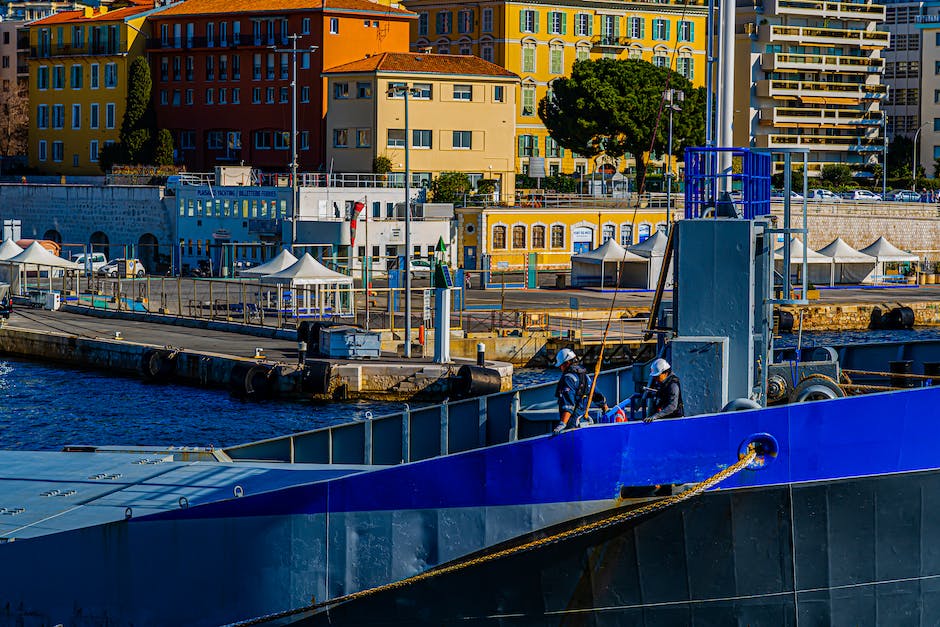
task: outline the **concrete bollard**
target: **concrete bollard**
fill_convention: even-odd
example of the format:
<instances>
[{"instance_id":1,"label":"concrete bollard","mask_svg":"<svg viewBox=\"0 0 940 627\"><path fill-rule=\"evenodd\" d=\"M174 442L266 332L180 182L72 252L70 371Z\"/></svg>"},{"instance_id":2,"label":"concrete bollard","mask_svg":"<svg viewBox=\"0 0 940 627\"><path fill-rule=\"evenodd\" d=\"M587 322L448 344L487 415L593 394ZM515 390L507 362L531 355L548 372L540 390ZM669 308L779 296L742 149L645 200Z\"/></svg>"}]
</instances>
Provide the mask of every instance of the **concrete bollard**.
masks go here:
<instances>
[{"instance_id":1,"label":"concrete bollard","mask_svg":"<svg viewBox=\"0 0 940 627\"><path fill-rule=\"evenodd\" d=\"M481 342L477 344L477 366L485 366L485 344Z\"/></svg>"}]
</instances>

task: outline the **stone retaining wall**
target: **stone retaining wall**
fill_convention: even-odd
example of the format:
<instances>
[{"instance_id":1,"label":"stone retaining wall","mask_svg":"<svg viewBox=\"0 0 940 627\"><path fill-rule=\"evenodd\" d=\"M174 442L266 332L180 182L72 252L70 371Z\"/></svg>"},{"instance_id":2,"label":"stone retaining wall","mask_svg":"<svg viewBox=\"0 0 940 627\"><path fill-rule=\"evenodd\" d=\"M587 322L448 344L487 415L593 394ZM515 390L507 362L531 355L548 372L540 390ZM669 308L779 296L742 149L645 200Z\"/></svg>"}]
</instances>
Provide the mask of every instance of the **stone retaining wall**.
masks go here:
<instances>
[{"instance_id":1,"label":"stone retaining wall","mask_svg":"<svg viewBox=\"0 0 940 627\"><path fill-rule=\"evenodd\" d=\"M794 318L794 332L800 324L800 310L803 310L803 331L865 330L869 328L872 311L877 307L883 314L896 307L907 306L914 311L916 326L929 326L940 325L940 302L930 301L906 303L887 301L883 303L810 305L805 307L783 307L784 310L792 311Z\"/></svg>"}]
</instances>

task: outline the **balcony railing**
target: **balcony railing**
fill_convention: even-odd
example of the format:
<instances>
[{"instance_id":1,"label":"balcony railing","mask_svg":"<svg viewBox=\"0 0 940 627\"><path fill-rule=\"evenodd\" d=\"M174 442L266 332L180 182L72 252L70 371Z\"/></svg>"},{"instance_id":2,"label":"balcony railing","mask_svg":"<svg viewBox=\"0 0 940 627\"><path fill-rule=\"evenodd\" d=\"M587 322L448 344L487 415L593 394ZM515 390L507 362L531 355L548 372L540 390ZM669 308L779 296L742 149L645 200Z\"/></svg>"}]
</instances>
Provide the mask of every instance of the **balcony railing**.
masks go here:
<instances>
[{"instance_id":1,"label":"balcony railing","mask_svg":"<svg viewBox=\"0 0 940 627\"><path fill-rule=\"evenodd\" d=\"M780 53L763 53L762 58L762 68L766 71L783 71L787 70L802 71L816 70L814 71L853 73L878 73L884 68L884 59L853 56L819 55Z\"/></svg>"},{"instance_id":2,"label":"balcony railing","mask_svg":"<svg viewBox=\"0 0 940 627\"><path fill-rule=\"evenodd\" d=\"M324 188L328 187L345 188L404 188L405 174L397 171L385 174L361 173L298 173L298 186L303 187ZM290 175L285 173L265 173L253 170L250 180L250 185L268 187L289 187L291 183ZM215 173L181 173L178 180L180 185L186 186L190 185L201 186L216 185ZM417 189L422 187L422 180L419 174L412 174L411 187Z\"/></svg>"},{"instance_id":3,"label":"balcony railing","mask_svg":"<svg viewBox=\"0 0 940 627\"><path fill-rule=\"evenodd\" d=\"M186 38L184 37L178 42L171 38L165 41L158 38L148 40L147 44L147 48L151 50L170 50L193 49L218 49L223 50L236 48L255 47L263 44L255 44L251 38L234 37L224 43L216 38L211 41L206 37L194 37Z\"/></svg>"},{"instance_id":4,"label":"balcony railing","mask_svg":"<svg viewBox=\"0 0 940 627\"><path fill-rule=\"evenodd\" d=\"M786 26L778 25L760 25L761 36L764 41L775 42L785 41L808 45L814 44L835 45L856 45L863 48L887 48L890 43L890 33L886 31L869 31L865 30Z\"/></svg>"},{"instance_id":5,"label":"balcony railing","mask_svg":"<svg viewBox=\"0 0 940 627\"><path fill-rule=\"evenodd\" d=\"M629 38L609 35L600 35L592 38L592 47L611 48L626 48L629 44Z\"/></svg>"},{"instance_id":6,"label":"balcony railing","mask_svg":"<svg viewBox=\"0 0 940 627\"><path fill-rule=\"evenodd\" d=\"M106 44L90 42L81 46L75 46L62 44L58 44L49 46L32 46L28 49L30 58L48 58L68 56L98 56L124 54L118 42L111 42Z\"/></svg>"},{"instance_id":7,"label":"balcony railing","mask_svg":"<svg viewBox=\"0 0 940 627\"><path fill-rule=\"evenodd\" d=\"M774 108L761 108L759 118L761 123L776 125L792 125L808 127L819 126L857 126L866 127L877 126L882 123L882 113L845 109L806 108L774 107Z\"/></svg>"},{"instance_id":8,"label":"balcony railing","mask_svg":"<svg viewBox=\"0 0 940 627\"><path fill-rule=\"evenodd\" d=\"M758 135L756 139L757 146L761 148L807 148L811 150L821 150L855 152L871 152L883 150L883 141L878 138L869 139L849 136L797 135L770 134L772 135Z\"/></svg>"},{"instance_id":9,"label":"balcony railing","mask_svg":"<svg viewBox=\"0 0 940 627\"><path fill-rule=\"evenodd\" d=\"M757 81L757 93L759 97L780 98L845 98L857 100L878 100L886 98L888 88L884 85L874 84L846 83L768 79Z\"/></svg>"},{"instance_id":10,"label":"balcony railing","mask_svg":"<svg viewBox=\"0 0 940 627\"><path fill-rule=\"evenodd\" d=\"M809 15L841 20L870 20L880 22L884 21L886 13L884 4L877 4L869 2L844 2L816 0L771 0L767 9L770 13L792 15Z\"/></svg>"}]
</instances>

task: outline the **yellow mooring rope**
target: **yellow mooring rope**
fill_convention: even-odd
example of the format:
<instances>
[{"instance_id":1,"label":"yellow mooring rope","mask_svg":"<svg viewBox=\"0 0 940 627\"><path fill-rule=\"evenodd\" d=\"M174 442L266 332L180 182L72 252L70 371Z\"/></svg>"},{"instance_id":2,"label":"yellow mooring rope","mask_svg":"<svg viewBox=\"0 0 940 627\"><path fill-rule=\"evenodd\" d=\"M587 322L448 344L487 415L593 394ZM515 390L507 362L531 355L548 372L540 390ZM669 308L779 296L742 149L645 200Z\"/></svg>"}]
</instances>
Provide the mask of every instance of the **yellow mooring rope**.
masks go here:
<instances>
[{"instance_id":1,"label":"yellow mooring rope","mask_svg":"<svg viewBox=\"0 0 940 627\"><path fill-rule=\"evenodd\" d=\"M672 506L699 495L744 469L756 459L757 453L752 445L744 455L735 463L681 493L620 513L610 509L611 516L520 545L420 573L409 578L337 597L326 601L230 624L226 627L247 627L304 613L313 612L326 608L391 590L399 589L415 583L444 575L527 551L601 530Z\"/></svg>"}]
</instances>

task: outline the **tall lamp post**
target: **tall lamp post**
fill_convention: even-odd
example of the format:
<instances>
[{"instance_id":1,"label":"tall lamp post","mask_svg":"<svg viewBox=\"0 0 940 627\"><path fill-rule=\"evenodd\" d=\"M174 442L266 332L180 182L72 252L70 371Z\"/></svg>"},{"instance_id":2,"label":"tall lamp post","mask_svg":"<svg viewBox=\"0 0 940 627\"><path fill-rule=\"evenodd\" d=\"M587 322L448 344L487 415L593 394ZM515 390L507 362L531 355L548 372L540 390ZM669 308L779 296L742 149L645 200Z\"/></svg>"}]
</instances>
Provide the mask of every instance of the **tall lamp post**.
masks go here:
<instances>
[{"instance_id":1,"label":"tall lamp post","mask_svg":"<svg viewBox=\"0 0 940 627\"><path fill-rule=\"evenodd\" d=\"M671 193L673 178L673 172L674 158L672 153L673 147L673 112L681 110L678 103L684 101L684 92L676 89L669 89L664 92L664 96L669 112L669 121L666 181L667 185L666 195L667 203L666 222L667 228L671 221Z\"/></svg>"},{"instance_id":2,"label":"tall lamp post","mask_svg":"<svg viewBox=\"0 0 940 627\"><path fill-rule=\"evenodd\" d=\"M291 132L290 137L291 159L290 167L291 189L291 250L296 245L297 233L297 224L299 217L299 187L297 179L298 162L297 139L298 134L297 123L297 54L308 54L317 50L318 46L310 46L299 50L297 43L301 36L295 33L287 36L291 43L291 48L278 48L274 46L268 47L277 53L290 54L292 58L291 91Z\"/></svg>"},{"instance_id":3,"label":"tall lamp post","mask_svg":"<svg viewBox=\"0 0 940 627\"><path fill-rule=\"evenodd\" d=\"M912 152L912 191L916 193L916 185L917 163L918 162L917 155L917 143L920 133L930 123L924 123L919 127L915 133L913 141Z\"/></svg>"},{"instance_id":4,"label":"tall lamp post","mask_svg":"<svg viewBox=\"0 0 940 627\"><path fill-rule=\"evenodd\" d=\"M404 97L404 154L405 180L404 184L405 200L405 295L404 358L411 358L411 330L412 326L411 315L411 239L410 216L411 211L410 202L410 156L409 99L409 95L417 96L421 93L407 83L399 83L390 86L387 93L391 97Z\"/></svg>"}]
</instances>

